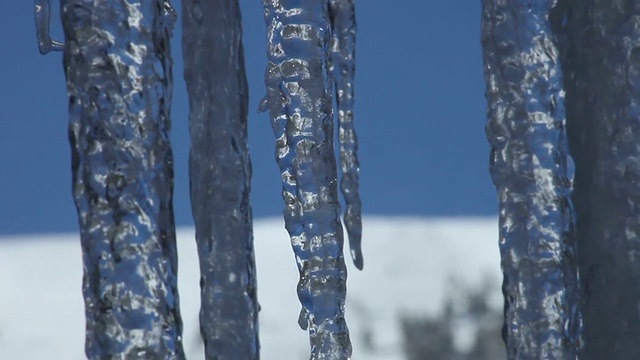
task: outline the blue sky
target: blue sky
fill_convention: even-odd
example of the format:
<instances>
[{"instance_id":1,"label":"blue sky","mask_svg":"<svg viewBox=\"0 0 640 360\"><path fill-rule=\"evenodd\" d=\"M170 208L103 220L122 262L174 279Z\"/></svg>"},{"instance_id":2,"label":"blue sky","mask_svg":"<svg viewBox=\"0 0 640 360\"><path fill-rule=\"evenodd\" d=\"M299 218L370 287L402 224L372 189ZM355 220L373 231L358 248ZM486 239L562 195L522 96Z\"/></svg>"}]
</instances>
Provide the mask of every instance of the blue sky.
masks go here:
<instances>
[{"instance_id":1,"label":"blue sky","mask_svg":"<svg viewBox=\"0 0 640 360\"><path fill-rule=\"evenodd\" d=\"M356 5L358 25L356 92L356 127L360 138L361 192L364 214L438 216L491 215L497 212L495 194L488 173L488 145L484 134L485 107L480 40L480 1L457 0L436 2L411 0L400 6L380 6L387 2L359 0ZM67 96L60 52L41 57L37 50L33 16L33 3L27 0L5 2L0 17L0 33L4 36L0 61L0 234L71 231L77 230L76 214L71 195L70 153L67 135ZM265 28L260 0L241 0L244 22L244 41L250 90L250 143L254 172L252 188L252 201L255 217L280 216L282 207L279 176L273 153L274 141L267 114L257 112L258 103L265 93L263 74L266 62L265 47ZM192 225L188 192L188 106L182 72L179 23L173 41L175 86L173 108L172 144L174 149L176 180L174 203L177 225ZM55 10L52 23L54 38L62 40L57 0L51 0Z\"/></svg>"}]
</instances>

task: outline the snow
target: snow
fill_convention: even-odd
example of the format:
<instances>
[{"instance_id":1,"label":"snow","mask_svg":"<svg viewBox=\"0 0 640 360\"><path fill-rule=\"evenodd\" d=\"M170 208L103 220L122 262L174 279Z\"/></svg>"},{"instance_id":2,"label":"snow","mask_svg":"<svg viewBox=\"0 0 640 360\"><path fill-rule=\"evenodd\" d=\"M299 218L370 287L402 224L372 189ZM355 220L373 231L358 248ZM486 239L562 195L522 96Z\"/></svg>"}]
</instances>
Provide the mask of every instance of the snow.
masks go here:
<instances>
[{"instance_id":1,"label":"snow","mask_svg":"<svg viewBox=\"0 0 640 360\"><path fill-rule=\"evenodd\" d=\"M387 360L402 360L402 337L399 320L401 315L420 316L437 314L443 307L446 297L462 285L472 287L485 286L485 279L490 279L495 298L492 304L497 308L501 308L499 259L496 218L410 218L364 217L363 249L365 262L364 272L359 272L347 261L350 270L346 309L354 350L352 359ZM0 237L0 359L83 359L84 332L83 303L81 291L81 251L77 234ZM261 359L308 360L308 337L296 324L300 308L295 291L298 276L293 255L282 220L278 219L255 220L254 228L258 279L258 296L262 309L260 313ZM203 359L198 333L199 283L198 266L193 229L178 229L179 262L179 286L184 327L184 344L188 359ZM455 339L461 343L469 342L464 339Z\"/></svg>"}]
</instances>

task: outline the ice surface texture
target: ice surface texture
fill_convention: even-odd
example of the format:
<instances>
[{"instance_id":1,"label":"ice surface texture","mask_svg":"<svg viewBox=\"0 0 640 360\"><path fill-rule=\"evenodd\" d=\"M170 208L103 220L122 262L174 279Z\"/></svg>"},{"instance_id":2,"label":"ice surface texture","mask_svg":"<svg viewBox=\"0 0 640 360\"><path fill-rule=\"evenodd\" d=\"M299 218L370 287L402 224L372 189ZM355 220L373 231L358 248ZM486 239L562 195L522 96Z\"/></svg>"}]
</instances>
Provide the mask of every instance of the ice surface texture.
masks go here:
<instances>
[{"instance_id":1,"label":"ice surface texture","mask_svg":"<svg viewBox=\"0 0 640 360\"><path fill-rule=\"evenodd\" d=\"M559 55L555 38L551 30L549 18L554 0L482 0L482 38L488 105L487 135L491 146L490 172L498 193L500 212L500 249L504 276L503 291L505 298L505 324L503 333L509 359L575 359L578 351L581 321L578 309L578 290L574 214L570 197L573 174L565 130L565 104Z\"/></svg>"},{"instance_id":2,"label":"ice surface texture","mask_svg":"<svg viewBox=\"0 0 640 360\"><path fill-rule=\"evenodd\" d=\"M248 90L245 72L240 11L237 0L182 0L183 33L182 38L185 73L190 105L189 119L191 142L189 169L192 210L195 223L201 275L201 298L200 327L205 346L206 359L218 360L259 359L258 326L258 306L256 294L256 274L254 258L251 208L249 201L251 169L247 139L247 122Z\"/></svg>"},{"instance_id":3,"label":"ice surface texture","mask_svg":"<svg viewBox=\"0 0 640 360\"><path fill-rule=\"evenodd\" d=\"M349 335L344 316L347 273L343 255L343 231L340 221L340 206L338 197L337 168L333 146L333 96L334 86L330 69L332 29L328 0L281 1L275 0L263 0L268 40L268 63L266 74L267 95L263 104L269 110L276 139L276 159L282 174L285 224L291 240L300 273L298 296L302 304L300 325L309 330L311 346L311 359L349 359L351 352Z\"/></svg>"},{"instance_id":4,"label":"ice surface texture","mask_svg":"<svg viewBox=\"0 0 640 360\"><path fill-rule=\"evenodd\" d=\"M356 26L354 0L329 0L329 15L331 22L332 37L330 46L331 54L329 61L329 66L335 82L339 126L338 135L340 150L340 166L342 175L340 186L345 202L344 222L348 235L351 255L355 265L358 269L363 270L363 257L361 247L362 228L361 211L361 202L358 191L359 183L359 163L357 155L358 141L354 126L354 90L356 35Z\"/></svg>"},{"instance_id":5,"label":"ice surface texture","mask_svg":"<svg viewBox=\"0 0 640 360\"><path fill-rule=\"evenodd\" d=\"M636 359L640 357L640 241L640 7L638 1L630 0L614 1L589 0L585 1L561 1L564 13L558 16L566 21L558 21L558 33L563 42L562 50L565 75L567 130L571 152L575 161L576 172L573 199L577 214L578 255L583 297L582 309L584 320L584 348L580 359Z\"/></svg>"},{"instance_id":6,"label":"ice surface texture","mask_svg":"<svg viewBox=\"0 0 640 360\"><path fill-rule=\"evenodd\" d=\"M50 32L50 18L51 14L50 7L50 0L34 0L34 8L37 40L40 53L44 55L52 51L62 51L64 47L62 43L51 39Z\"/></svg>"},{"instance_id":7,"label":"ice surface texture","mask_svg":"<svg viewBox=\"0 0 640 360\"><path fill-rule=\"evenodd\" d=\"M69 134L72 152L73 194L78 212L84 265L83 290L86 309L86 354L88 359L183 359L182 330L176 281L177 263L172 199L173 185L173 162L169 139L172 74L169 41L176 16L169 4L160 0L101 1L87 0L63 0L61 13L65 36L64 61L69 96L70 122Z\"/></svg>"}]
</instances>

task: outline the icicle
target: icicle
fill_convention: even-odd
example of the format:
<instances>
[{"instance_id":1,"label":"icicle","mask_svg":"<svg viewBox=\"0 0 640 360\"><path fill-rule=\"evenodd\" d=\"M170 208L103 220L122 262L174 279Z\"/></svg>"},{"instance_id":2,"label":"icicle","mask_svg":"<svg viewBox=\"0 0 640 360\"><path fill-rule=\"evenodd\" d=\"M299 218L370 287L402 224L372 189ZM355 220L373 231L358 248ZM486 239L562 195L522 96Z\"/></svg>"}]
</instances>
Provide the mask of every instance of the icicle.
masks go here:
<instances>
[{"instance_id":1,"label":"icicle","mask_svg":"<svg viewBox=\"0 0 640 360\"><path fill-rule=\"evenodd\" d=\"M36 29L39 50L42 55L44 55L52 51L62 51L64 48L64 44L60 42L51 39L50 34L50 0L34 0L34 5Z\"/></svg>"},{"instance_id":2,"label":"icicle","mask_svg":"<svg viewBox=\"0 0 640 360\"><path fill-rule=\"evenodd\" d=\"M86 355L88 359L184 359L181 336L182 328L176 284L177 260L172 202L173 182L173 162L169 138L172 79L169 43L174 19L167 14L168 2L132 0L126 1L62 0L62 19L66 40L64 61L70 104L70 139L72 151L73 193L79 217L84 267L83 289L86 317Z\"/></svg>"},{"instance_id":3,"label":"icicle","mask_svg":"<svg viewBox=\"0 0 640 360\"><path fill-rule=\"evenodd\" d=\"M491 174L498 193L500 208L500 248L504 275L505 317L504 335L509 359L576 359L581 324L578 309L578 292L574 232L574 217L570 195L573 172L565 131L564 95L557 48L548 20L554 0L483 0L482 37L487 88L488 111L487 134L491 147Z\"/></svg>"},{"instance_id":4,"label":"icicle","mask_svg":"<svg viewBox=\"0 0 640 360\"><path fill-rule=\"evenodd\" d=\"M332 82L328 67L329 47L331 32L328 16L328 4L326 0L305 0L297 2L298 6L287 7L279 0L263 0L268 38L268 67L266 73L267 97L261 108L268 108L276 138L276 158L282 174L285 224L290 236L300 274L298 295L303 307L301 323L308 327L311 344L311 359L348 359L352 351L344 315L347 273L343 255L343 231L339 220L340 212L337 184L337 170L333 145Z\"/></svg>"},{"instance_id":5,"label":"icicle","mask_svg":"<svg viewBox=\"0 0 640 360\"><path fill-rule=\"evenodd\" d=\"M569 10L562 23L567 45L563 49L563 62L567 95L567 126L570 148L576 164L576 177L573 198L577 214L578 255L583 293L582 308L584 323L584 349L579 358L587 360L602 359L640 359L640 308L640 171L640 8L637 1L628 0L612 2L587 0L589 1L561 1Z\"/></svg>"},{"instance_id":6,"label":"icicle","mask_svg":"<svg viewBox=\"0 0 640 360\"><path fill-rule=\"evenodd\" d=\"M248 93L243 54L241 16L237 0L204 1L200 0L182 0L183 30L182 36L186 83L189 95L191 148L190 157L190 182L192 209L195 222L201 274L201 296L200 327L205 346L206 359L217 360L259 359L258 325L258 307L256 292L256 273L254 259L251 209L249 201L251 169L247 139L247 117Z\"/></svg>"},{"instance_id":7,"label":"icicle","mask_svg":"<svg viewBox=\"0 0 640 360\"><path fill-rule=\"evenodd\" d=\"M337 100L339 133L340 159L342 177L340 185L346 203L345 207L344 222L348 233L351 256L356 267L362 271L363 265L363 258L361 248L362 227L361 212L361 202L358 191L359 171L359 163L357 155L358 142L353 123L355 59L355 52L356 28L354 0L329 0L329 7L332 29L330 67L335 83Z\"/></svg>"}]
</instances>

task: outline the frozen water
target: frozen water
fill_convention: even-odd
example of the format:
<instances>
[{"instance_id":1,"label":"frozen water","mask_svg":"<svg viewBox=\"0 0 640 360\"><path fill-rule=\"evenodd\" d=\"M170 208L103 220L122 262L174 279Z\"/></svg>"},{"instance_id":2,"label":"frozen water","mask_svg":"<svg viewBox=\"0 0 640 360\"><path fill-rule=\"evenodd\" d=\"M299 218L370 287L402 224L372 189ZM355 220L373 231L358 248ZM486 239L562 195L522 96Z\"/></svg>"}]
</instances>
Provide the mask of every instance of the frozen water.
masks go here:
<instances>
[{"instance_id":1,"label":"frozen water","mask_svg":"<svg viewBox=\"0 0 640 360\"><path fill-rule=\"evenodd\" d=\"M638 145L640 134L640 8L637 1L630 0L611 2L590 0L586 1L560 1L556 33L563 42L561 48L565 79L568 136L571 153L575 161L576 175L572 197L577 215L578 255L582 289L582 309L584 321L584 347L580 359L591 360L608 358L617 359L640 359L640 311L640 240L640 149Z\"/></svg>"},{"instance_id":2,"label":"frozen water","mask_svg":"<svg viewBox=\"0 0 640 360\"><path fill-rule=\"evenodd\" d=\"M70 137L72 156L73 194L79 218L84 269L83 286L86 320L86 355L88 359L125 358L184 359L181 336L182 329L177 288L177 260L172 202L173 182L173 161L169 138L172 78L169 42L175 18L168 2L131 0L127 2L98 2L91 0L62 0L62 20L67 43L64 49L64 62L70 105Z\"/></svg>"},{"instance_id":3,"label":"frozen water","mask_svg":"<svg viewBox=\"0 0 640 360\"><path fill-rule=\"evenodd\" d=\"M526 1L522 0L483 0L482 37L488 106L487 134L491 147L490 171L498 194L500 209L500 247L504 277L505 317L504 335L509 359L575 359L578 351L581 321L578 309L579 303L574 215L570 196L573 174L565 130L565 117L563 79L556 39L550 27L549 16L555 1L549 0Z\"/></svg>"},{"instance_id":4,"label":"frozen water","mask_svg":"<svg viewBox=\"0 0 640 360\"><path fill-rule=\"evenodd\" d=\"M64 44L60 42L51 39L50 32L50 16L51 18L50 0L34 0L34 6L36 30L38 45L40 53L44 55L52 51L62 51L64 48Z\"/></svg>"},{"instance_id":5,"label":"frozen water","mask_svg":"<svg viewBox=\"0 0 640 360\"><path fill-rule=\"evenodd\" d=\"M363 257L361 247L362 228L361 211L361 202L358 191L359 171L360 166L357 155L358 141L354 126L354 89L356 37L356 25L354 0L329 0L329 11L332 29L330 68L335 84L338 119L338 135L340 150L340 165L342 178L340 184L341 189L345 202L344 224L348 234L351 256L356 267L362 271L363 265Z\"/></svg>"},{"instance_id":6,"label":"frozen water","mask_svg":"<svg viewBox=\"0 0 640 360\"><path fill-rule=\"evenodd\" d=\"M291 1L263 0L268 40L268 64L266 72L267 95L262 107L269 110L276 139L276 158L282 175L285 225L290 236L300 274L297 293L302 305L299 323L304 328L308 328L311 345L311 359L348 359L351 355L351 345L344 315L347 273L343 253L343 230L339 219L340 213L337 184L337 169L334 151L333 114L333 77L330 70L332 29L328 2L316 0Z\"/></svg>"},{"instance_id":7,"label":"frozen water","mask_svg":"<svg viewBox=\"0 0 640 360\"><path fill-rule=\"evenodd\" d=\"M190 113L189 119L191 142L189 169L192 210L195 222L197 247L199 255L201 296L200 329L204 341L206 358L220 360L259 359L258 317L251 209L249 200L251 169L247 140L247 122L248 92L244 64L240 10L237 0L205 1L196 0L182 0L183 33L182 38L185 78L189 95Z\"/></svg>"}]
</instances>

